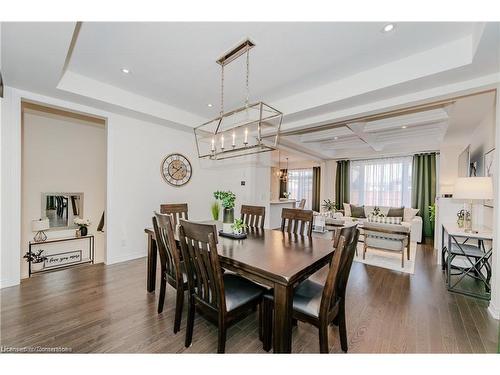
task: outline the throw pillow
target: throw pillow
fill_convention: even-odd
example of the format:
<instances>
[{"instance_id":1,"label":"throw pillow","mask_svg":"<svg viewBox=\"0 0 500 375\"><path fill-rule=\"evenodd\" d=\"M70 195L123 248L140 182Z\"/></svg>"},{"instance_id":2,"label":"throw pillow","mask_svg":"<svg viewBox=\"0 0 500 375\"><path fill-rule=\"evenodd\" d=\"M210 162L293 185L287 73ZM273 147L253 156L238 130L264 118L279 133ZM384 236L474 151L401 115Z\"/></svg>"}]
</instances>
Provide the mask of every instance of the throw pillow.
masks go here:
<instances>
[{"instance_id":1,"label":"throw pillow","mask_svg":"<svg viewBox=\"0 0 500 375\"><path fill-rule=\"evenodd\" d=\"M399 208L391 207L388 212L387 217L404 217L404 207Z\"/></svg>"},{"instance_id":2,"label":"throw pillow","mask_svg":"<svg viewBox=\"0 0 500 375\"><path fill-rule=\"evenodd\" d=\"M347 217L351 217L351 213L350 204L346 203L343 203L344 212L344 216Z\"/></svg>"},{"instance_id":3,"label":"throw pillow","mask_svg":"<svg viewBox=\"0 0 500 375\"><path fill-rule=\"evenodd\" d=\"M351 216L355 218L365 218L364 206L356 206L351 204L350 206Z\"/></svg>"},{"instance_id":4,"label":"throw pillow","mask_svg":"<svg viewBox=\"0 0 500 375\"><path fill-rule=\"evenodd\" d=\"M419 212L419 209L409 208L404 208L404 212L403 219L404 222L411 222Z\"/></svg>"},{"instance_id":5,"label":"throw pillow","mask_svg":"<svg viewBox=\"0 0 500 375\"><path fill-rule=\"evenodd\" d=\"M367 217L371 215L372 216L377 216L382 217L386 216L381 210L378 206L371 207L373 208L371 210L368 214L367 212L366 205L365 207L365 216Z\"/></svg>"},{"instance_id":6,"label":"throw pillow","mask_svg":"<svg viewBox=\"0 0 500 375\"><path fill-rule=\"evenodd\" d=\"M368 222L376 223L389 224L401 224L402 222L402 217L387 217L373 216L369 216L368 218Z\"/></svg>"},{"instance_id":7,"label":"throw pillow","mask_svg":"<svg viewBox=\"0 0 500 375\"><path fill-rule=\"evenodd\" d=\"M373 210L374 210L375 206L366 206L365 204L364 209L364 213L366 218L367 217L372 214Z\"/></svg>"}]
</instances>

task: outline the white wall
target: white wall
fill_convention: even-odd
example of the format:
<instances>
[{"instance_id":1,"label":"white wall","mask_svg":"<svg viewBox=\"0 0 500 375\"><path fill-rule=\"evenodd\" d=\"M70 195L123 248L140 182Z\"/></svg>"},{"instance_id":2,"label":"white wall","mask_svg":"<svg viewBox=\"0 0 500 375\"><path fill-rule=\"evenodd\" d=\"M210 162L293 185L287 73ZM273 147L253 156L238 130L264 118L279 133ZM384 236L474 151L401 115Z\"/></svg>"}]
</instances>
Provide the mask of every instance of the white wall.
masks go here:
<instances>
[{"instance_id":1,"label":"white wall","mask_svg":"<svg viewBox=\"0 0 500 375\"><path fill-rule=\"evenodd\" d=\"M88 231L95 236L95 263L104 262L105 247L104 234L96 230L106 203L106 126L40 112L26 111L23 116L22 171L22 190L21 203L22 207L21 240L21 256L28 250L28 242L34 237L31 228L31 220L41 218L41 194L48 192L83 192L83 217L90 219L92 223ZM48 238L60 238L74 235L75 229L63 231L56 231L52 230L47 232ZM28 266L26 262L21 262L21 277L28 277Z\"/></svg>"},{"instance_id":2,"label":"white wall","mask_svg":"<svg viewBox=\"0 0 500 375\"><path fill-rule=\"evenodd\" d=\"M453 193L453 187L458 175L458 156L470 143L471 161L478 161L478 176L483 176L483 155L488 151L495 148L495 160L499 160L500 147L494 146L500 144L499 139L500 118L499 114L500 106L498 93L496 107L485 115L479 124L471 124L471 134L463 145L445 145L440 149L439 184L439 194L448 193ZM493 230L493 256L492 260L493 274L491 282L492 286L492 298L490 304L490 312L495 318L500 319L500 275L498 275L500 268L498 249L499 217L497 207L493 208L486 207L481 203L476 203L473 207L474 225L487 227ZM451 199L441 199L437 202L443 202L442 207L438 207L438 225L443 222L456 220L456 213L461 207L462 202ZM495 206L498 206L499 196L498 177L494 181ZM435 247L439 248L441 231L436 229ZM499 163L496 163L495 176L499 176Z\"/></svg>"},{"instance_id":3,"label":"white wall","mask_svg":"<svg viewBox=\"0 0 500 375\"><path fill-rule=\"evenodd\" d=\"M499 184L500 170L500 85L497 88L495 116L495 144L497 145L495 149L495 166L494 175L496 176L495 180L494 201L495 201L493 213L494 222L493 231L494 241L493 241L492 272L492 278L491 282L492 286L492 293L489 308L490 313L497 319L500 319L500 252L498 247L500 232L500 212L499 208L500 196L500 188Z\"/></svg>"},{"instance_id":4,"label":"white wall","mask_svg":"<svg viewBox=\"0 0 500 375\"><path fill-rule=\"evenodd\" d=\"M470 149L471 155L471 162L477 162L477 176L484 176L484 161L483 157L485 153L495 148L495 108L493 108L483 119L471 136L471 145ZM476 208L478 215L480 216L482 225L492 229L493 225L493 208L479 204ZM493 182L497 185L497 180ZM495 185L495 189L499 188Z\"/></svg>"},{"instance_id":5,"label":"white wall","mask_svg":"<svg viewBox=\"0 0 500 375\"><path fill-rule=\"evenodd\" d=\"M232 190L237 196L235 212L239 212L241 203L258 204L269 197L269 177L265 178L265 172L270 171L267 167L257 168L254 162L237 160L233 161L211 161L198 159L193 133L174 130L167 127L112 114L108 120L108 155L109 161L108 182L108 256L107 263L114 263L146 255L144 228L152 226L151 220L154 210L158 210L161 203L189 202L189 219L210 219L210 204L214 201L213 194L214 190ZM183 187L173 187L164 182L160 174L160 163L166 155L175 152L183 153L190 161L194 170L191 181ZM241 181L245 181L245 186L241 186Z\"/></svg>"},{"instance_id":6,"label":"white wall","mask_svg":"<svg viewBox=\"0 0 500 375\"><path fill-rule=\"evenodd\" d=\"M21 98L107 118L107 195L106 199L107 247L105 263L109 264L139 257L146 255L146 238L143 229L151 226L152 215L162 202L188 202L191 219L205 219L209 217L214 190L232 190L237 196L236 213L242 203L263 205L270 199L270 166L268 157L262 155L225 161L198 160L192 131L183 131L65 101L11 88L6 88L7 94L3 104L2 121L2 189L1 193L2 211L2 233L8 233L1 238L1 287L18 284L20 279L21 219ZM160 164L164 156L173 152L180 152L190 159L193 167L193 177L185 187L172 187L165 183L160 175ZM241 181L247 182L243 187Z\"/></svg>"},{"instance_id":7,"label":"white wall","mask_svg":"<svg viewBox=\"0 0 500 375\"><path fill-rule=\"evenodd\" d=\"M328 160L321 164L321 204L324 200L329 199L335 202L335 186L336 170L337 164L335 160Z\"/></svg>"}]
</instances>

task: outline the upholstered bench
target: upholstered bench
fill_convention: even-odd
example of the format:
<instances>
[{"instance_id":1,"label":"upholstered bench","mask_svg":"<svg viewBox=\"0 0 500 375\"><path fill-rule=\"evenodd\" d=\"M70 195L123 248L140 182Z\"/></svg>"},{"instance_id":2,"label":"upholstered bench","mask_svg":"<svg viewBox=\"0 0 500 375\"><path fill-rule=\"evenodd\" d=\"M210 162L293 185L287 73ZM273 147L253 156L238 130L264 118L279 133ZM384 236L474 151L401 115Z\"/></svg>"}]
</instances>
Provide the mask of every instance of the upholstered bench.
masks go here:
<instances>
[{"instance_id":1,"label":"upholstered bench","mask_svg":"<svg viewBox=\"0 0 500 375\"><path fill-rule=\"evenodd\" d=\"M363 259L365 259L366 251L368 247L387 251L400 252L402 256L401 266L404 267L404 252L406 247L407 253L407 259L410 260L410 229L408 226L397 224L391 224L368 222L363 223L364 240Z\"/></svg>"}]
</instances>

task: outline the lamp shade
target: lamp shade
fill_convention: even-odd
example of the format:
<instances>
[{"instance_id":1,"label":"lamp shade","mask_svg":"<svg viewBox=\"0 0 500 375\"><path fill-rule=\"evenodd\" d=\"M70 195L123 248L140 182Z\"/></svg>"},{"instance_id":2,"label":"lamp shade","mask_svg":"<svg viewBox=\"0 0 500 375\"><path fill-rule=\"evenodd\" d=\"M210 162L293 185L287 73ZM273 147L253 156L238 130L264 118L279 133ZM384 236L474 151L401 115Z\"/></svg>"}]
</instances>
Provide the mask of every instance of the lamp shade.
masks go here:
<instances>
[{"instance_id":1,"label":"lamp shade","mask_svg":"<svg viewBox=\"0 0 500 375\"><path fill-rule=\"evenodd\" d=\"M37 220L33 220L31 225L33 233L34 232L44 231L49 229L49 220L47 219L41 219Z\"/></svg>"},{"instance_id":2,"label":"lamp shade","mask_svg":"<svg viewBox=\"0 0 500 375\"><path fill-rule=\"evenodd\" d=\"M491 177L462 177L457 179L455 184L453 198L455 199L476 200L480 200L493 199L493 186Z\"/></svg>"}]
</instances>

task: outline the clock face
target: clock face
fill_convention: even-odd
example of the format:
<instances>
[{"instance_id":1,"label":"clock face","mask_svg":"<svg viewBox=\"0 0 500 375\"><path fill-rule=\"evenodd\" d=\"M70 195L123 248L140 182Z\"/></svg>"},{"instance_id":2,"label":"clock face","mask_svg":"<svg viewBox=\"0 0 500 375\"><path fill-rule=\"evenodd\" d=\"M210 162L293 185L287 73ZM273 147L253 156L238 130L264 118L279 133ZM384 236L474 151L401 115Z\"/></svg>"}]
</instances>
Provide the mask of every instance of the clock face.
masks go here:
<instances>
[{"instance_id":1,"label":"clock face","mask_svg":"<svg viewBox=\"0 0 500 375\"><path fill-rule=\"evenodd\" d=\"M171 185L179 187L185 185L191 179L192 173L192 169L191 164L187 158L180 154L170 154L164 158L161 164L161 173L164 180Z\"/></svg>"}]
</instances>

